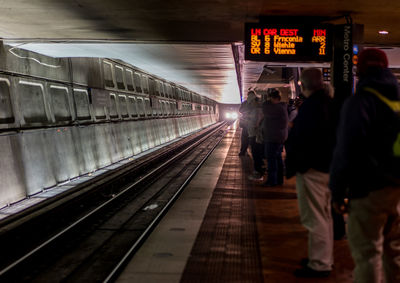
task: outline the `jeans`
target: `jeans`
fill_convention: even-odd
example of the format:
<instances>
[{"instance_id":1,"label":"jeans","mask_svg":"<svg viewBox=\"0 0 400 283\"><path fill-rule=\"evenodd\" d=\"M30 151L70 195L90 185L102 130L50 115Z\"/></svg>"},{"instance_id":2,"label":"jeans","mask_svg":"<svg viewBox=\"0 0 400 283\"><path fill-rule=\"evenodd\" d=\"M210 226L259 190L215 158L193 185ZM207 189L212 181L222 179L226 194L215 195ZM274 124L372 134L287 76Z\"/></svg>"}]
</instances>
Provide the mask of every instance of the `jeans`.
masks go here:
<instances>
[{"instance_id":1,"label":"jeans","mask_svg":"<svg viewBox=\"0 0 400 283\"><path fill-rule=\"evenodd\" d=\"M248 145L249 145L249 141L248 132L246 127L244 127L242 128L241 137L241 143L240 154L244 155L247 151Z\"/></svg>"},{"instance_id":2,"label":"jeans","mask_svg":"<svg viewBox=\"0 0 400 283\"><path fill-rule=\"evenodd\" d=\"M264 174L264 169L262 168L263 162L263 155L264 157L263 150L263 145L256 142L256 138L254 137L249 137L249 142L251 147L251 151L253 159L254 166L254 170L258 172L262 175Z\"/></svg>"},{"instance_id":3,"label":"jeans","mask_svg":"<svg viewBox=\"0 0 400 283\"><path fill-rule=\"evenodd\" d=\"M266 184L272 185L283 184L283 175L284 177L282 155L283 146L281 143L267 142L265 144L265 150L264 150L266 157L268 165L267 166L268 176Z\"/></svg>"}]
</instances>

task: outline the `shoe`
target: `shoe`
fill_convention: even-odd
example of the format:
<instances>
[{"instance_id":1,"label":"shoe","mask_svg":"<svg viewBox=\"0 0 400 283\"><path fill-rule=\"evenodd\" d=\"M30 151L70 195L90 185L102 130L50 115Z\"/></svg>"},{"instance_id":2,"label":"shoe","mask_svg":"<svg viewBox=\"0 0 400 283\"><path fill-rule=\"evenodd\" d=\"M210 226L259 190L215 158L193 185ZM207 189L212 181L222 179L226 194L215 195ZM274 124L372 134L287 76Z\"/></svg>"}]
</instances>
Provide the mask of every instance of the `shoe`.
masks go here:
<instances>
[{"instance_id":1,"label":"shoe","mask_svg":"<svg viewBox=\"0 0 400 283\"><path fill-rule=\"evenodd\" d=\"M300 261L300 266L303 267L307 267L308 263L309 263L309 259L307 258L302 258Z\"/></svg>"},{"instance_id":2,"label":"shoe","mask_svg":"<svg viewBox=\"0 0 400 283\"><path fill-rule=\"evenodd\" d=\"M306 266L300 269L296 269L294 272L294 276L300 278L322 278L329 277L330 275L330 271L318 271L313 269Z\"/></svg>"},{"instance_id":3,"label":"shoe","mask_svg":"<svg viewBox=\"0 0 400 283\"><path fill-rule=\"evenodd\" d=\"M258 181L263 179L263 175L260 173L256 171L254 172L252 172L254 173L250 175L249 174L248 179L254 181Z\"/></svg>"},{"instance_id":4,"label":"shoe","mask_svg":"<svg viewBox=\"0 0 400 283\"><path fill-rule=\"evenodd\" d=\"M273 183L272 183L268 180L262 184L264 187L273 187L278 185L279 184Z\"/></svg>"}]
</instances>

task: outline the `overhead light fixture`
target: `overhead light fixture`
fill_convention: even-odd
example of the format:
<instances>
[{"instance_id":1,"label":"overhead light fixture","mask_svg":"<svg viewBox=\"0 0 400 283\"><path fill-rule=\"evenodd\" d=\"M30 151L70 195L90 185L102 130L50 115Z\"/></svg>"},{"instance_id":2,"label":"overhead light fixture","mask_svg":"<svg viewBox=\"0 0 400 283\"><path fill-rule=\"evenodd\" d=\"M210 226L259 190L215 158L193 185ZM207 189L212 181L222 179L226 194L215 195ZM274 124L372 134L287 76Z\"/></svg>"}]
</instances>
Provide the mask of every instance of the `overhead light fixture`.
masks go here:
<instances>
[{"instance_id":1,"label":"overhead light fixture","mask_svg":"<svg viewBox=\"0 0 400 283\"><path fill-rule=\"evenodd\" d=\"M377 33L384 35L390 34L389 33L389 32L385 30L382 30Z\"/></svg>"}]
</instances>

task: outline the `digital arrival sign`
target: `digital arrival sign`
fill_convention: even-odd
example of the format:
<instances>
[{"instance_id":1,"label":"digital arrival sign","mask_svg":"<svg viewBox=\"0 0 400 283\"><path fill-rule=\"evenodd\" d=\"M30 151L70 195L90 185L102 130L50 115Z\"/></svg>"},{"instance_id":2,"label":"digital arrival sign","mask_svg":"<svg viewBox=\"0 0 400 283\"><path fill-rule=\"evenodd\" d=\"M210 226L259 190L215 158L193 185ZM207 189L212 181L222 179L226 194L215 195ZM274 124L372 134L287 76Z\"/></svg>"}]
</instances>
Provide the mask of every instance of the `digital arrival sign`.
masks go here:
<instances>
[{"instance_id":1,"label":"digital arrival sign","mask_svg":"<svg viewBox=\"0 0 400 283\"><path fill-rule=\"evenodd\" d=\"M315 25L277 24L255 23L245 23L245 60L273 62L329 62L332 58L332 38L331 25Z\"/></svg>"}]
</instances>

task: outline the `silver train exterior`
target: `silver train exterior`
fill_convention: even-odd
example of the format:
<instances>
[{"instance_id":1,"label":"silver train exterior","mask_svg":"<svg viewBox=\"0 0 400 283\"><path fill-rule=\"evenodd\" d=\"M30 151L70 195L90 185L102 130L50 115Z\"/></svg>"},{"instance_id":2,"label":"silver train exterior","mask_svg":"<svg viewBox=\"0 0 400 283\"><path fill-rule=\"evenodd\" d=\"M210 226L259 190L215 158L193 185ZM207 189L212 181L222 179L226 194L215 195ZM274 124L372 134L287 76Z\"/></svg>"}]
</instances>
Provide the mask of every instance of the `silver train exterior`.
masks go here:
<instances>
[{"instance_id":1,"label":"silver train exterior","mask_svg":"<svg viewBox=\"0 0 400 283\"><path fill-rule=\"evenodd\" d=\"M147 73L121 61L101 58L53 58L5 45L0 45L0 208L19 201L44 190L91 172L100 172L100 169L210 125L218 121L218 105L212 100L173 83Z\"/></svg>"}]
</instances>

